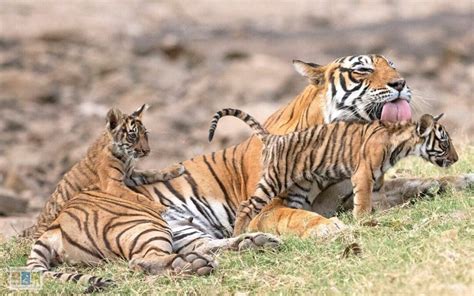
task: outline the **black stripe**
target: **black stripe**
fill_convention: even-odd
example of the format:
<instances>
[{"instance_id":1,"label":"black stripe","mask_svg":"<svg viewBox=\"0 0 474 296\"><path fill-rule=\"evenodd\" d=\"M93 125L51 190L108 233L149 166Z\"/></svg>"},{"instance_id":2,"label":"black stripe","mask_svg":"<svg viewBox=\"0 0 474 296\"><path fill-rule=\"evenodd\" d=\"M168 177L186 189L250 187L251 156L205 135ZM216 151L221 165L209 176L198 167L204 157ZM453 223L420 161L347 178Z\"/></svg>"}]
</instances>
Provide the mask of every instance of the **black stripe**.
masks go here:
<instances>
[{"instance_id":1,"label":"black stripe","mask_svg":"<svg viewBox=\"0 0 474 296\"><path fill-rule=\"evenodd\" d=\"M83 275L81 274L75 274L77 275L72 275L74 276L70 279L74 282L78 282L81 278ZM68 280L69 282L69 279Z\"/></svg>"},{"instance_id":2,"label":"black stripe","mask_svg":"<svg viewBox=\"0 0 474 296\"><path fill-rule=\"evenodd\" d=\"M63 211L63 213L67 215L75 221L79 229L79 231L82 231L82 227L80 219L74 214L67 210Z\"/></svg>"},{"instance_id":3,"label":"black stripe","mask_svg":"<svg viewBox=\"0 0 474 296\"><path fill-rule=\"evenodd\" d=\"M182 195L171 185L169 181L164 181L166 182L162 182L169 191L182 202L185 203L185 199L183 195Z\"/></svg>"},{"instance_id":4,"label":"black stripe","mask_svg":"<svg viewBox=\"0 0 474 296\"><path fill-rule=\"evenodd\" d=\"M128 259L131 259L131 257L133 253L133 251L141 236L142 236L148 233L153 232L158 230L152 229L148 229L141 232L132 239L131 245L129 249Z\"/></svg>"},{"instance_id":5,"label":"black stripe","mask_svg":"<svg viewBox=\"0 0 474 296\"><path fill-rule=\"evenodd\" d=\"M138 250L131 253L130 257L131 259L133 255L138 254L143 251L144 248L150 243L154 241L162 241L167 243L170 245L170 249L172 247L172 243L171 240L168 239L163 237L153 237L147 240L148 241L143 242L141 246Z\"/></svg>"},{"instance_id":6,"label":"black stripe","mask_svg":"<svg viewBox=\"0 0 474 296\"><path fill-rule=\"evenodd\" d=\"M61 233L64 238L68 243L86 253L93 257L98 258L96 259L102 260L106 258L102 257L98 254L97 253L90 250L76 242L65 232L61 229Z\"/></svg>"},{"instance_id":7,"label":"black stripe","mask_svg":"<svg viewBox=\"0 0 474 296\"><path fill-rule=\"evenodd\" d=\"M218 185L222 192L223 192L226 203L229 204L229 203L235 207L237 207L236 206L232 200L230 198L225 187L221 181L218 177L214 170L211 166L207 160L206 156L204 154L203 159L203 160L206 165L208 169L211 173Z\"/></svg>"}]
</instances>

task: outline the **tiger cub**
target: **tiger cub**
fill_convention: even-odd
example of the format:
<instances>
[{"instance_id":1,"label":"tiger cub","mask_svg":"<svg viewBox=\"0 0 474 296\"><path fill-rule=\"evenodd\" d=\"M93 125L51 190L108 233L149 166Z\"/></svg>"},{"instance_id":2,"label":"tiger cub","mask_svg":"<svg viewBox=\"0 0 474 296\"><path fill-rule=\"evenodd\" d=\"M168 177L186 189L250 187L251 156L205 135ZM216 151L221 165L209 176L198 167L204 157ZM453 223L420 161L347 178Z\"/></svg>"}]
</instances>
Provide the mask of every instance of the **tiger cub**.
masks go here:
<instances>
[{"instance_id":1,"label":"tiger cub","mask_svg":"<svg viewBox=\"0 0 474 296\"><path fill-rule=\"evenodd\" d=\"M172 167L166 171L143 171L135 170L134 166L137 159L148 155L150 151L147 132L142 122L142 114L149 107L145 104L130 115L123 114L120 110L114 108L109 111L106 117L106 129L103 133L88 150L86 156L71 168L59 183L43 208L37 220L36 224L23 231L22 236L32 236L36 240L56 218L66 202L83 190L87 189L96 188L116 196L137 196L137 193L128 188L157 182L169 180L181 175L184 171L184 166L178 165ZM141 199L145 198L142 194Z\"/></svg>"},{"instance_id":2,"label":"tiger cub","mask_svg":"<svg viewBox=\"0 0 474 296\"><path fill-rule=\"evenodd\" d=\"M247 123L264 144L263 153L263 166L262 175L251 198L241 203L236 218L234 236L243 233L252 218L275 196L287 192L286 204L291 207L300 208L309 205L314 201L308 199L308 194L312 184L316 182L318 191L311 195L315 196L330 185L343 179L351 179L355 196L353 215L358 218L372 211L371 198L372 189L378 190L383 186L383 174L398 161L409 155L416 155L441 167L449 166L458 160L458 155L445 128L437 122L443 114L436 117L426 114L416 123L375 121L370 123L342 122L320 125L305 130L284 135L271 135L251 116L237 109L223 109L215 114L209 132L209 142L212 139L219 119L224 116L235 116Z\"/></svg>"},{"instance_id":3,"label":"tiger cub","mask_svg":"<svg viewBox=\"0 0 474 296\"><path fill-rule=\"evenodd\" d=\"M86 157L68 173L58 186L56 191L60 209L59 215L49 222L46 229L34 244L27 262L27 267L63 281L72 281L90 284L88 292L113 284L111 280L85 274L53 272L49 271L52 266L62 262L87 264L92 265L97 264L104 260L120 258L129 261L130 268L156 274L167 272L194 272L200 275L208 274L216 267L212 257L195 252L180 254L172 254L172 231L161 215L165 207L130 189L125 185L134 186L168 180L182 174L184 168L178 167L166 172L138 171L134 169L135 160L148 154L150 150L146 130L141 121L142 112L146 109L145 105L129 116L122 114L118 109L112 109L107 116L107 130L91 148ZM66 191L64 186L69 186L74 190ZM83 175L79 174L82 169Z\"/></svg>"}]
</instances>

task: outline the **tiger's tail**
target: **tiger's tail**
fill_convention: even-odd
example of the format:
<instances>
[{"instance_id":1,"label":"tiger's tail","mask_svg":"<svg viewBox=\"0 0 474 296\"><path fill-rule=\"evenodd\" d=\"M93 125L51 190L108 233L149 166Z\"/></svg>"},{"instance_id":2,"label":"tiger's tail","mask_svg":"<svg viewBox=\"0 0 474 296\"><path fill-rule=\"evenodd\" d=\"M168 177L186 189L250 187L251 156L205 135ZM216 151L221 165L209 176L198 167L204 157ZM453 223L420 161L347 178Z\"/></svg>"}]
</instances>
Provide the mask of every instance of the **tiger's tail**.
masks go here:
<instances>
[{"instance_id":1,"label":"tiger's tail","mask_svg":"<svg viewBox=\"0 0 474 296\"><path fill-rule=\"evenodd\" d=\"M37 271L42 272L45 277L54 278L62 282L75 282L88 285L88 287L85 291L85 293L90 293L101 290L115 284L112 280L87 274L77 273L67 273L50 271L51 263L55 257L55 251L51 245L45 240L37 240L34 245L27 261L27 267L33 271Z\"/></svg>"},{"instance_id":2,"label":"tiger's tail","mask_svg":"<svg viewBox=\"0 0 474 296\"><path fill-rule=\"evenodd\" d=\"M269 134L267 130L253 117L245 112L238 109L227 108L219 111L215 114L211 122L209 133L209 138L208 136L209 141L212 141L218 122L222 117L227 116L233 116L238 118L242 120L254 130L256 135L264 142L265 137Z\"/></svg>"}]
</instances>

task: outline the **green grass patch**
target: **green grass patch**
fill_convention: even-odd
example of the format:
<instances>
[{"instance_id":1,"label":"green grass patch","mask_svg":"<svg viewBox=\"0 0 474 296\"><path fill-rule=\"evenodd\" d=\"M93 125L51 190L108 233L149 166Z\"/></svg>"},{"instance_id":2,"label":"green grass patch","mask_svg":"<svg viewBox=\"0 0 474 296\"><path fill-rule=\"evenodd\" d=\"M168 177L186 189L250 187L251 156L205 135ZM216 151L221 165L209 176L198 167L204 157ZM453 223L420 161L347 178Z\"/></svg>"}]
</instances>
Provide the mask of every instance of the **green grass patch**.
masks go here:
<instances>
[{"instance_id":1,"label":"green grass patch","mask_svg":"<svg viewBox=\"0 0 474 296\"><path fill-rule=\"evenodd\" d=\"M217 256L220 265L212 275L205 277L188 276L184 277L148 276L130 271L125 262L108 263L95 268L85 268L61 266L57 270L89 273L115 279L118 285L105 291L106 294L164 294L168 295L183 294L228 294L245 293L254 294L375 295L467 295L474 291L474 188L459 192L450 190L442 194L407 205L399 206L373 215L378 222L376 226L360 226L347 214L340 217L349 227L344 232L325 240L304 240L294 237L285 237L283 246L277 251L223 252ZM424 162L414 159L404 161L391 171L391 175L416 176L439 176L445 174L473 173L474 169L474 148L470 147L460 151L460 162L448 170L442 170ZM8 292L8 267L25 265L31 242L11 239L0 244L0 296ZM48 279L39 294L60 294L81 293L85 287L74 284L59 283ZM349 256L343 256L344 251L351 243L357 243L361 250L360 255L349 251Z\"/></svg>"}]
</instances>

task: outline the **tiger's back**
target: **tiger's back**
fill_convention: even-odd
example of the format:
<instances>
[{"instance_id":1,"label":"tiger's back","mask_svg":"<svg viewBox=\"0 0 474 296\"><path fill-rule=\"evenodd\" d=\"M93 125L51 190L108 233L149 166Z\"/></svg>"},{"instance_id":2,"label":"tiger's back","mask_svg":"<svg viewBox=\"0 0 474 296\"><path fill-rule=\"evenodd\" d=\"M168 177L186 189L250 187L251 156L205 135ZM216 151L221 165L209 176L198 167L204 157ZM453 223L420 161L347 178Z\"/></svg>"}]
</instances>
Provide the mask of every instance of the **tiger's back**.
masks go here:
<instances>
[{"instance_id":1,"label":"tiger's back","mask_svg":"<svg viewBox=\"0 0 474 296\"><path fill-rule=\"evenodd\" d=\"M84 189L93 187L93 185L98 185L99 178L95 169L99 157L100 152L105 144L106 139L102 138L97 141L89 148L85 157L77 163L64 175L47 201L37 219L36 223L22 232L22 236L37 238L44 232L49 225L58 215L60 211L64 206L67 201Z\"/></svg>"},{"instance_id":2,"label":"tiger's back","mask_svg":"<svg viewBox=\"0 0 474 296\"><path fill-rule=\"evenodd\" d=\"M167 254L171 254L171 233L166 223L161 216L162 208L153 202L135 197L129 198L120 198L102 191L84 191L65 204L60 214L41 238L41 240L56 239L62 240L62 247L57 250L60 257L65 258L68 263L98 264L105 259L121 259L130 260L144 255L150 249L144 243L151 239L156 240L161 250ZM135 241L134 245L129 243Z\"/></svg>"}]
</instances>

